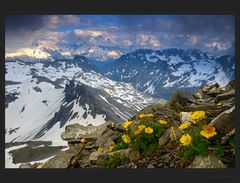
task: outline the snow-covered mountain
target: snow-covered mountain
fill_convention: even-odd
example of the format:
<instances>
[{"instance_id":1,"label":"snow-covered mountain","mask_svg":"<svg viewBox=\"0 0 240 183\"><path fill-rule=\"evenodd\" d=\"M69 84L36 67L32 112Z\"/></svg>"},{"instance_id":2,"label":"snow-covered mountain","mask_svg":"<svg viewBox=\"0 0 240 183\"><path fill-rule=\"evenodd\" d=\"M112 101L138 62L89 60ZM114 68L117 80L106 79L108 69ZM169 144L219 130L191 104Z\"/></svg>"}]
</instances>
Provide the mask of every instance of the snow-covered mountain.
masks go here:
<instances>
[{"instance_id":1,"label":"snow-covered mountain","mask_svg":"<svg viewBox=\"0 0 240 183\"><path fill-rule=\"evenodd\" d=\"M63 142L60 138L60 134L64 129L67 124L78 123L85 125L98 125L108 120L118 122L126 120L149 103L154 102L154 99L143 94L134 89L133 85L110 80L98 72L96 68L89 60L82 56L77 56L72 60L66 60L38 62L6 61L6 72L6 88L5 99L6 97L5 109L6 119L5 124L6 142L15 141L38 140L49 140L56 144L60 144Z\"/></svg>"},{"instance_id":2,"label":"snow-covered mountain","mask_svg":"<svg viewBox=\"0 0 240 183\"><path fill-rule=\"evenodd\" d=\"M73 44L71 45L64 45L64 47L62 47L62 50L67 50L72 53L70 54L73 55L80 55L84 56L93 61L102 62L108 61L112 61L127 53L131 51L130 47L129 49L118 47L114 47L108 46L110 47L104 46L100 46L85 44Z\"/></svg>"},{"instance_id":3,"label":"snow-covered mountain","mask_svg":"<svg viewBox=\"0 0 240 183\"><path fill-rule=\"evenodd\" d=\"M5 124L6 128L6 142L14 141L37 140L52 140L56 143L61 143L60 134L66 125L77 122L86 125L98 125L108 120L119 122L125 120L150 103L157 101L161 98L169 99L173 92L177 90L188 91L194 91L204 85L217 82L221 85L226 85L230 80L234 79L234 58L229 56L217 57L209 53L202 52L198 50L192 50L170 49L160 51L148 50L138 50L126 54L104 66L100 72L94 63L87 58L81 55L72 56L73 50L77 54L82 53L75 51L79 48L86 48L86 45L75 45L76 48L65 46L70 52L46 43L45 45L36 45L40 52L34 51L35 56L31 57L18 53L23 57L13 55L7 59L12 61L6 61L6 83L5 104L6 120ZM44 60L40 59L44 53L51 55ZM24 59L31 58L25 62L18 59L20 58ZM108 48L101 47L106 51ZM38 54L39 59L36 59Z\"/></svg>"},{"instance_id":4,"label":"snow-covered mountain","mask_svg":"<svg viewBox=\"0 0 240 183\"><path fill-rule=\"evenodd\" d=\"M46 61L53 61L57 59L62 59L70 56L68 51L64 51L54 44L46 41L42 41L41 44L32 45L32 47L28 48L22 48L15 51L10 51L6 50L5 53L5 60L21 60L25 62L29 62Z\"/></svg>"},{"instance_id":5,"label":"snow-covered mountain","mask_svg":"<svg viewBox=\"0 0 240 183\"><path fill-rule=\"evenodd\" d=\"M228 55L220 57L217 57L212 54L196 50L168 49L160 51L156 51L147 49L140 49L122 56L114 62L106 65L102 70L106 76L114 80L133 84L138 90L154 97L161 97L167 99L170 97L175 90L190 91L196 91L199 87L217 82L221 85L226 85L230 80L234 79L234 58Z\"/></svg>"},{"instance_id":6,"label":"snow-covered mountain","mask_svg":"<svg viewBox=\"0 0 240 183\"><path fill-rule=\"evenodd\" d=\"M50 42L44 41L41 42L41 43L33 45L32 46L31 48L22 48L16 51L9 52L11 51L6 50L5 59L8 60L21 60L26 62L47 61L52 61L60 59L73 59L74 55L79 55L84 56L92 61L97 63L100 62L100 63L112 61L129 52L133 50L133 47L125 48L109 46L100 46L92 45L85 43L65 44L57 45Z\"/></svg>"}]
</instances>

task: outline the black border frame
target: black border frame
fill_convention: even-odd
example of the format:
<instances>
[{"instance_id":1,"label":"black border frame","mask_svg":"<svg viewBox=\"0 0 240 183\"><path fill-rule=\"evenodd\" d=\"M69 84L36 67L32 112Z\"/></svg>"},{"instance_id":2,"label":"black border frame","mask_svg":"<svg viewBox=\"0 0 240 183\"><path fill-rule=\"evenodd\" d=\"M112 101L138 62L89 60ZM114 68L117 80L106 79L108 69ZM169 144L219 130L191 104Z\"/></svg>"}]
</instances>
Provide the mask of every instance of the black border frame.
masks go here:
<instances>
[{"instance_id":1,"label":"black border frame","mask_svg":"<svg viewBox=\"0 0 240 183\"><path fill-rule=\"evenodd\" d=\"M4 145L5 141L5 135L4 131L5 127L5 93L5 65L3 61L5 57L5 52L4 45L5 41L4 16L18 14L228 14L235 15L236 19L236 26L235 41L236 47L235 52L236 60L235 65L236 70L235 74L236 78L236 104L238 104L239 100L240 79L239 72L240 65L239 61L240 31L240 5L238 5L238 0L201 0L197 1L191 0L161 0L161 2L154 0L141 1L139 0L81 0L83 1L65 0L34 1L28 0L9 0L1 3L0 28L1 41L0 48L0 71L1 69L0 84L1 93L0 102L0 110L1 132L0 136L1 142L0 147L1 159L0 176L9 182L22 181L41 182L50 180L59 182L74 181L84 181L88 182L97 181L111 182L126 181L141 182L156 181L160 182L165 181L171 182L175 181L208 183L206 182L231 183L239 182L240 175L238 175L240 162L238 157L239 151L239 125L240 113L236 113L236 124L238 129L236 133L237 141L236 164L234 169L209 170L203 169L142 169L132 170L130 169L122 170L82 169L33 169L5 169L4 157L5 151ZM240 112L240 107L236 105L236 110Z\"/></svg>"}]
</instances>

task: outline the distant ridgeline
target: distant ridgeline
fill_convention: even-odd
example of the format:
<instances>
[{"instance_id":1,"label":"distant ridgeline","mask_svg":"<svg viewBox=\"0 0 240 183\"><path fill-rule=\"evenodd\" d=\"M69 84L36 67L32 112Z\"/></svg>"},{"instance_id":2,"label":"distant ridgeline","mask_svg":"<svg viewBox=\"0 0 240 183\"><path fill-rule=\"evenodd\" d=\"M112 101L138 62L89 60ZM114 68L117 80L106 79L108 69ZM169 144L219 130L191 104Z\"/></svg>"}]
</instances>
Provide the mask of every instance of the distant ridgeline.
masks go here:
<instances>
[{"instance_id":1,"label":"distant ridgeline","mask_svg":"<svg viewBox=\"0 0 240 183\"><path fill-rule=\"evenodd\" d=\"M199 50L192 50L170 49L159 51L147 50L141 49L143 50L137 50L122 56L114 62L108 64L101 68L105 75L113 80L131 83L140 91L153 97L169 99L175 90L194 92L207 84L212 84L216 82L223 86L227 84L229 81L234 79L235 67L234 57L227 55L219 57L213 55Z\"/></svg>"}]
</instances>

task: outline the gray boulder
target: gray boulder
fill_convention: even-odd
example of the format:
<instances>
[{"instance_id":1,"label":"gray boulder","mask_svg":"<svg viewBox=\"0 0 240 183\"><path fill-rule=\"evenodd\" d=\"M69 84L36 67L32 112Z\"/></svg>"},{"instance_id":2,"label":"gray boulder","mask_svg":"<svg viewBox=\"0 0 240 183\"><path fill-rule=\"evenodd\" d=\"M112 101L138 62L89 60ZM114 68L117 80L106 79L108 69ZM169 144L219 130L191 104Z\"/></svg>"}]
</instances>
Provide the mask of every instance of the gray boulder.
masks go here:
<instances>
[{"instance_id":1,"label":"gray boulder","mask_svg":"<svg viewBox=\"0 0 240 183\"><path fill-rule=\"evenodd\" d=\"M224 111L225 112L220 113L217 117L213 119L210 123L211 124L216 127L217 131L222 133L226 135L227 134L231 132L236 126L235 121L235 107L233 107L229 109Z\"/></svg>"},{"instance_id":2,"label":"gray boulder","mask_svg":"<svg viewBox=\"0 0 240 183\"><path fill-rule=\"evenodd\" d=\"M196 156L191 164L188 168L200 168L204 169L209 168L225 168L224 164L213 154L211 153L206 156Z\"/></svg>"},{"instance_id":3,"label":"gray boulder","mask_svg":"<svg viewBox=\"0 0 240 183\"><path fill-rule=\"evenodd\" d=\"M75 148L71 148L65 151L61 152L43 164L41 168L67 168L72 157L76 155L80 149L79 146L77 149L77 147Z\"/></svg>"},{"instance_id":4,"label":"gray boulder","mask_svg":"<svg viewBox=\"0 0 240 183\"><path fill-rule=\"evenodd\" d=\"M108 129L108 125L112 124L110 123L112 122L106 122L98 126L85 126L78 124L78 123L66 126L65 131L61 134L61 138L66 141L71 142L76 142L83 138L87 140L96 140Z\"/></svg>"},{"instance_id":5,"label":"gray boulder","mask_svg":"<svg viewBox=\"0 0 240 183\"><path fill-rule=\"evenodd\" d=\"M218 102L222 100L225 100L230 98L234 98L235 96L235 89L233 89L227 92L225 92L216 96L216 101Z\"/></svg>"}]
</instances>

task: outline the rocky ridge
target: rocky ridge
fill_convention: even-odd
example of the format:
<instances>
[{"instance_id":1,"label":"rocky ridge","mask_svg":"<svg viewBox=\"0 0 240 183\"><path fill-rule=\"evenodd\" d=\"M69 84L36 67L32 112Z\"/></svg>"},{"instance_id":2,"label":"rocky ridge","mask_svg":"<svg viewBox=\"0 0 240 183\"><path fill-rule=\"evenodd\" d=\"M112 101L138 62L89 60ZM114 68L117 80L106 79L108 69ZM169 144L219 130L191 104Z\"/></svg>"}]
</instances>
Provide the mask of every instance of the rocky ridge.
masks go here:
<instances>
[{"instance_id":1,"label":"rocky ridge","mask_svg":"<svg viewBox=\"0 0 240 183\"><path fill-rule=\"evenodd\" d=\"M164 131L159 136L157 142L158 151L147 156L140 151L136 151L131 145L119 148L119 142L123 139L120 137L128 131L124 128L124 124L116 124L109 121L99 126L83 126L78 123L66 126L65 131L61 134L61 138L68 142L69 148L68 150L61 152L51 159L36 168L230 168L234 167L235 157L235 147L234 143L235 131L235 86L234 81L230 81L225 87L221 87L217 84L206 86L202 88L194 94L185 92L175 92L170 101L164 104L160 103L152 104L138 112L138 114L130 119L136 125L140 123L139 116L145 114L152 114L151 121L158 121L162 119L167 122L164 127ZM178 127L186 121L192 122L192 129L196 130L199 125L194 123L189 117L195 111L204 111L207 117L204 120L206 125L211 125L216 129L217 135L210 140L213 145L205 149L205 155L195 153L189 158L184 158L178 153L187 151L185 147L181 146L179 142L185 131Z\"/></svg>"}]
</instances>

